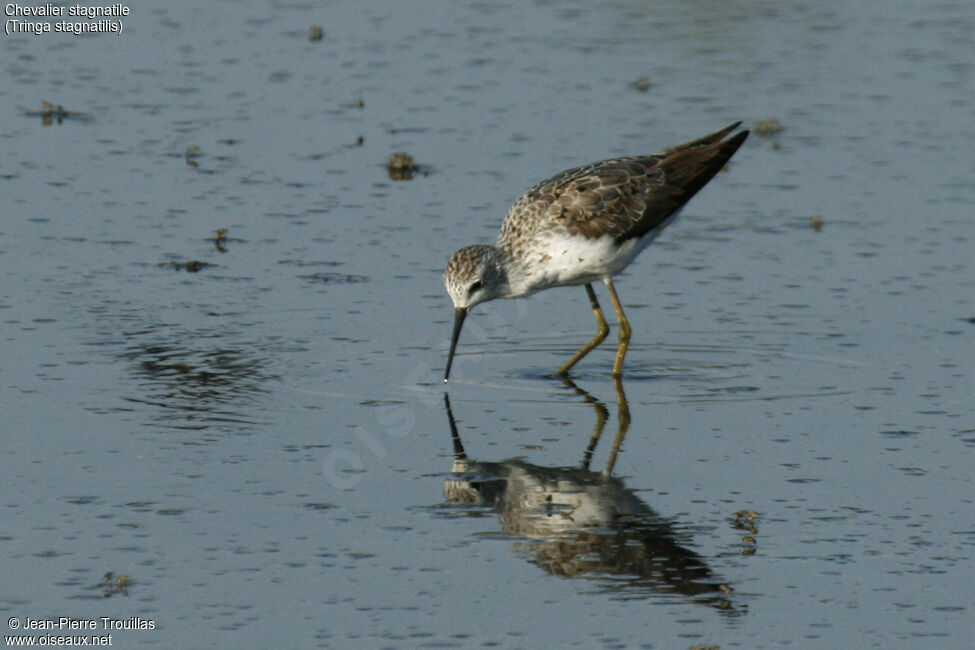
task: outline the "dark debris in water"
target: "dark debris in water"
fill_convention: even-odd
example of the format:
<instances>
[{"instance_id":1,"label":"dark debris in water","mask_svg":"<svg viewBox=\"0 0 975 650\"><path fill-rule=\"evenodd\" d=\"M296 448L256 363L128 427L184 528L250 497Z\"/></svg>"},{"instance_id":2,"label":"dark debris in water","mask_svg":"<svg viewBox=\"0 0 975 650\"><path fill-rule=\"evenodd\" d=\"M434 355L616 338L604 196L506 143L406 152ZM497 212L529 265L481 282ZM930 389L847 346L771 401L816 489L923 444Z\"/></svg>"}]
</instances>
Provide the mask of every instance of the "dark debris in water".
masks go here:
<instances>
[{"instance_id":1,"label":"dark debris in water","mask_svg":"<svg viewBox=\"0 0 975 650\"><path fill-rule=\"evenodd\" d=\"M226 235L230 231L226 228L219 228L215 233L213 240L216 248L218 252L225 253L227 252L225 245L227 241Z\"/></svg>"},{"instance_id":2,"label":"dark debris in water","mask_svg":"<svg viewBox=\"0 0 975 650\"><path fill-rule=\"evenodd\" d=\"M128 589L131 584L131 580L129 575L124 573L118 575L110 571L105 573L100 582L90 587L91 590L101 590L103 598L108 598L120 594L125 596L129 596Z\"/></svg>"},{"instance_id":3,"label":"dark debris in water","mask_svg":"<svg viewBox=\"0 0 975 650\"><path fill-rule=\"evenodd\" d=\"M635 88L638 92L644 93L648 92L652 85L650 80L647 76L641 75L635 81L631 83L631 87Z\"/></svg>"},{"instance_id":4,"label":"dark debris in water","mask_svg":"<svg viewBox=\"0 0 975 650\"><path fill-rule=\"evenodd\" d=\"M739 530L744 530L755 536L758 532L755 522L760 514L755 511L739 510L733 516L732 522L734 527Z\"/></svg>"},{"instance_id":5,"label":"dark debris in water","mask_svg":"<svg viewBox=\"0 0 975 650\"><path fill-rule=\"evenodd\" d=\"M184 159L187 165L194 168L198 168L199 164L196 159L201 155L200 147L196 145L191 145L186 148L184 155Z\"/></svg>"},{"instance_id":6,"label":"dark debris in water","mask_svg":"<svg viewBox=\"0 0 975 650\"><path fill-rule=\"evenodd\" d=\"M405 152L394 152L387 158L387 170L390 179L397 180L409 180L413 178L415 174L421 174L426 177L429 173L429 168L420 164L416 163L412 156Z\"/></svg>"},{"instance_id":7,"label":"dark debris in water","mask_svg":"<svg viewBox=\"0 0 975 650\"><path fill-rule=\"evenodd\" d=\"M416 170L416 165L412 156L405 152L394 152L388 157L387 164L389 177L394 180L408 180L413 178L413 175Z\"/></svg>"},{"instance_id":8,"label":"dark debris in water","mask_svg":"<svg viewBox=\"0 0 975 650\"><path fill-rule=\"evenodd\" d=\"M781 132L785 128L779 120L775 118L770 118L766 120L758 120L753 123L755 133L760 137L766 138L771 137Z\"/></svg>"},{"instance_id":9,"label":"dark debris in water","mask_svg":"<svg viewBox=\"0 0 975 650\"><path fill-rule=\"evenodd\" d=\"M91 120L91 116L87 114L74 111L69 111L63 108L63 106L50 103L46 101L41 101L42 107L40 111L25 111L25 115L33 118L40 117L43 126L49 126L55 123L60 124L67 119L82 122L87 122Z\"/></svg>"},{"instance_id":10,"label":"dark debris in water","mask_svg":"<svg viewBox=\"0 0 975 650\"><path fill-rule=\"evenodd\" d=\"M732 521L732 525L736 530L749 533L741 536L738 541L741 546L740 555L745 556L751 556L755 555L758 543L757 538L759 531L756 521L759 517L759 513L755 511L745 510L740 510L734 514Z\"/></svg>"},{"instance_id":11,"label":"dark debris in water","mask_svg":"<svg viewBox=\"0 0 975 650\"><path fill-rule=\"evenodd\" d=\"M184 262L177 262L175 261L159 264L160 267L168 267L177 270L184 270L191 273L199 272L200 270L214 266L213 264L196 260L192 260Z\"/></svg>"},{"instance_id":12,"label":"dark debris in water","mask_svg":"<svg viewBox=\"0 0 975 650\"><path fill-rule=\"evenodd\" d=\"M207 240L213 242L217 251L221 253L227 253L228 251L227 245L231 243L243 243L247 241L239 238L228 237L229 229L225 228L221 228L216 230L213 236L206 238Z\"/></svg>"}]
</instances>

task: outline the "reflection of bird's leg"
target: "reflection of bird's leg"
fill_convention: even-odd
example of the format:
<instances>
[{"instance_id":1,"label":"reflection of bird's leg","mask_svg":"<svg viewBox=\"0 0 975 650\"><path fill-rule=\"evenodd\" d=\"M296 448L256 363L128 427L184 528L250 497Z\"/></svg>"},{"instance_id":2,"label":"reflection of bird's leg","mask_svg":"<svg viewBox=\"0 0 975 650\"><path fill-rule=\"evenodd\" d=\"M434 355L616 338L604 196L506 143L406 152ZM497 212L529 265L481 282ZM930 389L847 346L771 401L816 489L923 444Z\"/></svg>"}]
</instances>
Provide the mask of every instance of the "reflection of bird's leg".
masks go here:
<instances>
[{"instance_id":1,"label":"reflection of bird's leg","mask_svg":"<svg viewBox=\"0 0 975 650\"><path fill-rule=\"evenodd\" d=\"M617 395L618 405L618 418L619 430L611 452L609 460L604 474L608 476L611 473L617 459L618 454L631 422L631 417L627 399L623 387L621 376L617 374L614 377L614 382Z\"/></svg>"},{"instance_id":2,"label":"reflection of bird's leg","mask_svg":"<svg viewBox=\"0 0 975 650\"><path fill-rule=\"evenodd\" d=\"M565 364L560 369L554 373L557 376L565 376L574 365L605 339L609 331L609 327L591 284L587 283L585 286L598 325L597 332L593 339L582 348Z\"/></svg>"},{"instance_id":3,"label":"reflection of bird's leg","mask_svg":"<svg viewBox=\"0 0 975 650\"><path fill-rule=\"evenodd\" d=\"M600 437L606 427L606 421L609 420L609 409L601 402L590 393L578 387L575 382L567 377L562 377L562 382L567 387L575 391L576 395L581 395L587 404L592 404L596 411L596 428L594 429L585 453L582 458L582 469L589 469L589 461L591 461Z\"/></svg>"},{"instance_id":4,"label":"reflection of bird's leg","mask_svg":"<svg viewBox=\"0 0 975 650\"><path fill-rule=\"evenodd\" d=\"M573 389L576 393L584 398L585 402L592 404L597 412L597 422L595 428L588 445L581 465L583 469L588 470L592 456L604 429L609 416L609 411L605 404L598 400L589 393L576 385L570 378L562 376L562 382L568 387Z\"/></svg>"},{"instance_id":5,"label":"reflection of bird's leg","mask_svg":"<svg viewBox=\"0 0 975 650\"><path fill-rule=\"evenodd\" d=\"M588 470L596 447L603 432L609 416L609 411L606 405L591 394L577 385L570 378L562 377L563 384L572 389L577 394L583 397L585 402L593 405L597 412L597 422L583 458L582 468ZM621 377L617 376L614 380L614 386L616 391L618 408L618 430L604 475L609 476L614 466L622 444L631 423L631 417L627 399L623 387Z\"/></svg>"}]
</instances>

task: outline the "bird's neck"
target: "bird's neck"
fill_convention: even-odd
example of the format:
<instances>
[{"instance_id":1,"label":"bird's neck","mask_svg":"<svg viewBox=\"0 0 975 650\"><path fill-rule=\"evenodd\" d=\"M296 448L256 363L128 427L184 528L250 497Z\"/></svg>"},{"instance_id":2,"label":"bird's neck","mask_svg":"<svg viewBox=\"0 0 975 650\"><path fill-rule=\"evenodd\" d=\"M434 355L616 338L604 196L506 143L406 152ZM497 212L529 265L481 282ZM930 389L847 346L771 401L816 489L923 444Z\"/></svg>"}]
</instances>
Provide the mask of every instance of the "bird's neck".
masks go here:
<instances>
[{"instance_id":1,"label":"bird's neck","mask_svg":"<svg viewBox=\"0 0 975 650\"><path fill-rule=\"evenodd\" d=\"M489 277L489 283L497 287L498 293L497 297L511 297L511 290L509 283L510 271L515 262L509 251L502 247L496 245L494 246L484 246L483 257Z\"/></svg>"}]
</instances>

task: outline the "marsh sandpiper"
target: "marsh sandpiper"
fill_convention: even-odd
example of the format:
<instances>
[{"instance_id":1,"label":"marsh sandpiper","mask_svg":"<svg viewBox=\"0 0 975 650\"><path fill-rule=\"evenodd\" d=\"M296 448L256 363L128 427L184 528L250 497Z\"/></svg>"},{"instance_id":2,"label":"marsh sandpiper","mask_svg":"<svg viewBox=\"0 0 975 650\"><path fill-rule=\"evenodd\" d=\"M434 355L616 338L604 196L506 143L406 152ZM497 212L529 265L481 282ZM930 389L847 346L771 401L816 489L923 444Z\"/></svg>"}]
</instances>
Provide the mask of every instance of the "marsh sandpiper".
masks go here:
<instances>
[{"instance_id":1,"label":"marsh sandpiper","mask_svg":"<svg viewBox=\"0 0 975 650\"><path fill-rule=\"evenodd\" d=\"M534 186L515 203L503 221L496 245L475 245L460 249L451 256L444 274L444 283L456 311L444 382L448 380L463 322L471 308L490 299L524 297L551 287L584 285L598 325L596 336L553 374L565 376L575 364L605 339L610 330L591 284L598 279L606 284L619 322L619 342L612 375L620 377L631 331L612 280L677 216L685 205L727 162L749 135L747 129L725 139L741 122L737 122L721 130L652 155L615 158L567 170Z\"/></svg>"}]
</instances>

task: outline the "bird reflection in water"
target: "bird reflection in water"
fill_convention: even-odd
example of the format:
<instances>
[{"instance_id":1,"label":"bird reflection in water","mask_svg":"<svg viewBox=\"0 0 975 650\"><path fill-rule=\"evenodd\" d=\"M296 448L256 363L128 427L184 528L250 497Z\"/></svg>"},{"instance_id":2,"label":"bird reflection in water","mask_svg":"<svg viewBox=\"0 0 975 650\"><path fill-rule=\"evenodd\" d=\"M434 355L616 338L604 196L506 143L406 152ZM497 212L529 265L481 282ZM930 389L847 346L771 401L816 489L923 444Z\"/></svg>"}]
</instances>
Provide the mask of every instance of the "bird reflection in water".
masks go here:
<instances>
[{"instance_id":1,"label":"bird reflection in water","mask_svg":"<svg viewBox=\"0 0 975 650\"><path fill-rule=\"evenodd\" d=\"M519 539L512 546L550 574L591 580L598 585L596 590L622 598L645 598L655 595L674 595L712 606L733 616L741 612L730 600L731 588L717 579L703 557L681 544L690 543L689 535L680 531L678 524L659 515L611 473L632 420L620 378L614 379L618 403L618 431L605 470L590 470L593 455L610 415L607 406L566 378L564 382L596 410L598 420L579 467L544 467L518 459L486 463L470 458L464 449L446 392L444 396L453 444L453 477L445 481L444 492L449 505L467 507L469 515L482 515L486 506L498 514L504 533Z\"/></svg>"}]
</instances>

